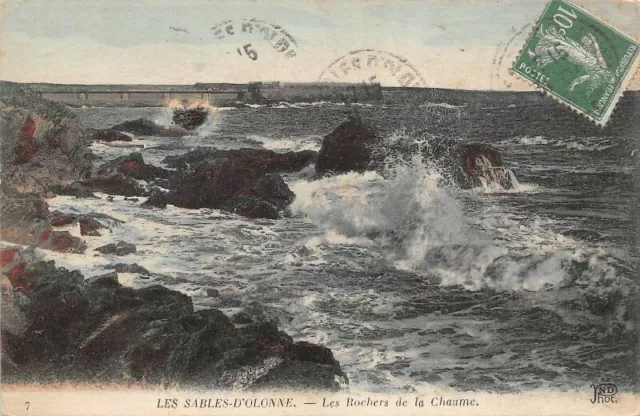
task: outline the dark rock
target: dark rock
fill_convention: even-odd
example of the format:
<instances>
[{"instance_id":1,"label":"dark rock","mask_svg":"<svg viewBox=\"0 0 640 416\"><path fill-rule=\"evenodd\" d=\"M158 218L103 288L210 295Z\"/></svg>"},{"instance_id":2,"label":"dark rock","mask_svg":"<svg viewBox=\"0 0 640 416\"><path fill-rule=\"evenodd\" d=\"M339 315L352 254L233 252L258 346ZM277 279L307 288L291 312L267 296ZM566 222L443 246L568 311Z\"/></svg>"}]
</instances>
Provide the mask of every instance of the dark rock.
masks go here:
<instances>
[{"instance_id":1,"label":"dark rock","mask_svg":"<svg viewBox=\"0 0 640 416\"><path fill-rule=\"evenodd\" d=\"M353 117L340 125L324 138L316 163L316 172L321 173L332 172L341 173L352 171L362 172L368 168L374 148L379 144L379 141L374 133L363 125L359 118Z\"/></svg>"},{"instance_id":2,"label":"dark rock","mask_svg":"<svg viewBox=\"0 0 640 416\"><path fill-rule=\"evenodd\" d=\"M77 215L73 214L69 214L63 213L59 211L55 211L50 214L51 221L51 225L55 227L71 224L77 220Z\"/></svg>"},{"instance_id":3,"label":"dark rock","mask_svg":"<svg viewBox=\"0 0 640 416\"><path fill-rule=\"evenodd\" d=\"M322 390L339 391L340 387L335 380L336 373L333 367L307 362L302 362L290 360L285 360L274 368L270 370L267 374L259 378L251 385L250 390L272 390L276 389L289 390Z\"/></svg>"},{"instance_id":4,"label":"dark rock","mask_svg":"<svg viewBox=\"0 0 640 416\"><path fill-rule=\"evenodd\" d=\"M253 317L249 314L243 311L241 311L237 313L231 318L233 323L242 325L254 323L254 321Z\"/></svg>"},{"instance_id":5,"label":"dark rock","mask_svg":"<svg viewBox=\"0 0 640 416\"><path fill-rule=\"evenodd\" d=\"M91 137L91 140L95 141L112 142L116 141L129 142L133 140L131 136L112 129L108 129L102 130L95 131Z\"/></svg>"},{"instance_id":6,"label":"dark rock","mask_svg":"<svg viewBox=\"0 0 640 416\"><path fill-rule=\"evenodd\" d=\"M79 183L74 183L69 185L53 185L50 189L54 194L59 195L73 196L77 198L97 198L90 189L84 186Z\"/></svg>"},{"instance_id":7,"label":"dark rock","mask_svg":"<svg viewBox=\"0 0 640 416\"><path fill-rule=\"evenodd\" d=\"M422 157L423 163L432 162L440 168L446 181L464 188L496 184L505 189L513 187L508 168L503 165L499 152L489 145L478 143L461 143L453 139L432 136L425 132L419 132L409 135L407 139L392 143L385 143L377 138L374 132L365 127L358 117L351 117L348 121L344 122L325 137L316 162L316 171L321 174L329 172L340 173L351 171L361 172L368 169L384 171L386 159L408 160L417 155Z\"/></svg>"},{"instance_id":8,"label":"dark rock","mask_svg":"<svg viewBox=\"0 0 640 416\"><path fill-rule=\"evenodd\" d=\"M121 273L135 273L145 275L151 275L151 273L145 268L141 266L136 263L129 264L123 263L118 263L114 265L105 266L105 268L110 269L115 269L116 272Z\"/></svg>"},{"instance_id":9,"label":"dark rock","mask_svg":"<svg viewBox=\"0 0 640 416\"><path fill-rule=\"evenodd\" d=\"M121 241L116 244L112 243L97 248L94 250L104 254L114 254L118 256L122 256L134 253L136 252L136 246L133 244Z\"/></svg>"},{"instance_id":10,"label":"dark rock","mask_svg":"<svg viewBox=\"0 0 640 416\"><path fill-rule=\"evenodd\" d=\"M107 228L103 224L96 220L92 218L83 216L79 218L79 222L81 235L100 236L99 229L103 229Z\"/></svg>"},{"instance_id":11,"label":"dark rock","mask_svg":"<svg viewBox=\"0 0 640 416\"><path fill-rule=\"evenodd\" d=\"M166 194L162 192L158 192L150 196L145 202L140 205L145 208L150 208L154 207L159 208L165 208L168 203L168 198Z\"/></svg>"},{"instance_id":12,"label":"dark rock","mask_svg":"<svg viewBox=\"0 0 640 416\"><path fill-rule=\"evenodd\" d=\"M503 165L500 153L489 145L479 143L461 144L461 162L465 169L465 173L474 186L481 186L491 184L496 184L505 189L509 189L513 187L508 169Z\"/></svg>"},{"instance_id":13,"label":"dark rock","mask_svg":"<svg viewBox=\"0 0 640 416\"><path fill-rule=\"evenodd\" d=\"M209 114L208 109L201 106L198 106L194 108L178 108L174 109L174 113L172 119L175 124L184 128L187 130L193 130L202 125L206 120Z\"/></svg>"},{"instance_id":14,"label":"dark rock","mask_svg":"<svg viewBox=\"0 0 640 416\"><path fill-rule=\"evenodd\" d=\"M223 209L253 218L277 218L279 211L292 201L294 196L280 176L273 172L298 170L305 166L313 157L313 152L292 152L281 154L262 149L241 149L231 151L199 150L180 157L164 159L172 166L178 166L182 173L177 182L167 197L170 204L187 208L212 208ZM194 168L190 167L192 162L198 165Z\"/></svg>"},{"instance_id":15,"label":"dark rock","mask_svg":"<svg viewBox=\"0 0 640 416\"><path fill-rule=\"evenodd\" d=\"M192 169L205 162L212 165L231 161L235 163L247 165L254 164L258 168L271 173L283 171L294 172L300 170L315 160L317 153L313 151L288 152L284 153L277 153L271 150L246 148L229 150L220 150L213 148L199 148L185 154L174 156L168 156L162 161L168 166L172 168L183 169Z\"/></svg>"},{"instance_id":16,"label":"dark rock","mask_svg":"<svg viewBox=\"0 0 640 416\"><path fill-rule=\"evenodd\" d=\"M293 201L295 197L295 195L289 188L280 175L274 174L267 174L254 182L252 186L253 195L270 203L278 209L282 209Z\"/></svg>"},{"instance_id":17,"label":"dark rock","mask_svg":"<svg viewBox=\"0 0 640 416\"><path fill-rule=\"evenodd\" d=\"M273 205L269 202L258 198L250 197L246 197L238 197L230 201L219 206L221 208L232 213L250 218L256 218L277 219L279 215L277 207Z\"/></svg>"},{"instance_id":18,"label":"dark rock","mask_svg":"<svg viewBox=\"0 0 640 416\"><path fill-rule=\"evenodd\" d=\"M142 118L139 119L132 120L113 126L112 126L110 130L114 130L122 132L132 133L136 135L172 137L180 137L187 133L183 129L173 128L166 128L157 124L150 120Z\"/></svg>"},{"instance_id":19,"label":"dark rock","mask_svg":"<svg viewBox=\"0 0 640 416\"><path fill-rule=\"evenodd\" d=\"M97 174L101 176L107 177L115 175L119 173L123 174L125 177L148 181L158 178L169 178L169 172L165 169L145 164L141 153L136 152L125 156L119 157L111 161L104 164L97 170Z\"/></svg>"},{"instance_id":20,"label":"dark rock","mask_svg":"<svg viewBox=\"0 0 640 416\"><path fill-rule=\"evenodd\" d=\"M11 367L7 373L3 372L3 382L11 384L37 382L123 382L148 385L164 385L176 383L184 387L216 389L226 389L240 385L254 389L279 386L336 390L335 376L344 377L339 365L328 350L305 343L294 343L291 338L271 324L249 325L238 329L220 310L202 310L195 312L190 297L157 285L137 290L120 286L115 272L85 280L80 273L56 267L52 262L37 262L26 265L25 270L30 276L24 294L29 300L22 304L23 330L10 333L2 326L3 343L2 348L3 362ZM257 379L255 369L264 369L267 374Z\"/></svg>"},{"instance_id":21,"label":"dark rock","mask_svg":"<svg viewBox=\"0 0 640 416\"><path fill-rule=\"evenodd\" d=\"M113 195L120 195L128 197L137 196L143 196L146 192L135 180L127 177L122 172L108 177L97 177L85 180L81 182L82 185L93 190Z\"/></svg>"},{"instance_id":22,"label":"dark rock","mask_svg":"<svg viewBox=\"0 0 640 416\"><path fill-rule=\"evenodd\" d=\"M118 280L118 274L115 272L111 272L103 275L96 276L86 279L86 283L89 285L96 285L104 287L116 287L119 285Z\"/></svg>"}]
</instances>

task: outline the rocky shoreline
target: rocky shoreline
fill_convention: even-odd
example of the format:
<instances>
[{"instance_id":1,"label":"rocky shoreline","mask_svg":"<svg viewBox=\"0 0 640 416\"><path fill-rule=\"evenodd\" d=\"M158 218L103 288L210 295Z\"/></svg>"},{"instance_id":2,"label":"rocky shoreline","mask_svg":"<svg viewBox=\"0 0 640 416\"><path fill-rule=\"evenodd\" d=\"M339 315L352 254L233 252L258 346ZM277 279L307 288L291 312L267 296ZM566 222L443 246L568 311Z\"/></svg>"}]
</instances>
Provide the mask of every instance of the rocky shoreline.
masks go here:
<instances>
[{"instance_id":1,"label":"rocky shoreline","mask_svg":"<svg viewBox=\"0 0 640 416\"><path fill-rule=\"evenodd\" d=\"M151 273L137 264L117 264L114 271L87 279L81 274L42 260L33 248L69 253L85 253L87 245L83 239L96 237L118 225L118 219L51 211L45 200L59 194L91 199L96 192L129 197L145 197L139 208L162 209L169 204L187 209L208 208L220 209L249 218L279 219L295 197L281 175L314 165L318 177L352 171L383 170L385 157L409 158L415 156L438 161L449 170L456 185L466 188L494 183L507 190L512 184L498 152L486 145L432 141L432 145L420 149L409 143L387 144L354 116L325 136L321 150L279 153L270 150L249 148L235 150L199 149L163 160L167 168L146 164L141 153L134 153L97 164L88 146L93 141L131 141L131 134L162 136L177 139L185 133L178 129L167 129L143 118L102 130L84 130L66 107L43 99L10 83L0 82L2 181L0 188L2 240L15 246L4 245L1 254L2 280L2 364L5 383L23 383L80 381L153 384L242 389L273 388L336 390L349 381L328 347L295 341L260 314L229 318L217 309L195 311L190 297L158 285L135 290L119 284L118 272ZM123 241L94 249L104 255L125 256L136 251L136 246ZM78 224L81 238L58 228Z\"/></svg>"},{"instance_id":2,"label":"rocky shoreline","mask_svg":"<svg viewBox=\"0 0 640 416\"><path fill-rule=\"evenodd\" d=\"M250 216L273 217L293 196L277 173L278 169L302 168L311 155L305 154L302 160L261 152L249 156L228 154L220 166L207 164L194 175L187 168L171 171L145 164L140 154L133 154L93 168L90 140L125 139L126 135L116 130L91 132L84 130L64 106L44 100L12 83L0 82L0 126L2 153L2 185L0 189L2 240L19 246L4 245L0 253L2 273L2 357L3 379L7 384L80 382L191 386L212 388L257 389L275 388L336 390L349 381L328 348L304 342L296 342L269 320L247 316L242 324L237 324L217 309L195 310L190 297L159 285L134 290L118 283L118 271L127 272L137 265L118 264L112 272L87 279L79 272L61 268L40 258L34 248L83 254L87 247L83 240L57 228L77 223L86 239L106 231L115 220L50 211L45 199L61 194L90 199L94 191L129 196L150 196L148 205L159 206L158 199L187 205L219 207ZM206 178L212 178L211 191L199 201L189 202L180 191L188 183L196 184ZM135 246L123 242L99 248L101 252L122 255L135 251ZM229 167L234 175L254 163L256 167L238 183L222 170ZM224 198L208 198L220 190L224 191ZM139 180L149 181L149 187L140 186ZM180 134L168 131L168 137Z\"/></svg>"}]
</instances>

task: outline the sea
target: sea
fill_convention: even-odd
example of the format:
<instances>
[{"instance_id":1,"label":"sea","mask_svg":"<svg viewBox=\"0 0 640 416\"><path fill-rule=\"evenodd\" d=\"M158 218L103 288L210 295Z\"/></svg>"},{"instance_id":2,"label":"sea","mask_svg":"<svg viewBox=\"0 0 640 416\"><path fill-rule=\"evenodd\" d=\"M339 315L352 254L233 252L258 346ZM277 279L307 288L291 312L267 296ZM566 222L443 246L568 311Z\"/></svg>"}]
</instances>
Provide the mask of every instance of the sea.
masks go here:
<instances>
[{"instance_id":1,"label":"sea","mask_svg":"<svg viewBox=\"0 0 640 416\"><path fill-rule=\"evenodd\" d=\"M388 161L384 170L319 177L313 165L283 176L296 198L279 220L249 219L214 209L143 209L144 198L127 198L97 193L98 199L60 196L47 200L51 210L96 215L112 229L97 237L82 236L88 246L85 255L39 251L60 266L80 270L87 277L105 274L114 263L137 263L151 274L119 273L120 283L133 287L161 284L191 296L196 308L218 308L230 316L244 311L274 322L297 341L303 340L329 347L350 380L343 388L380 392L410 392L422 386L503 393L537 390L589 390L592 383L613 382L620 390L632 389L637 380L637 338L633 297L637 282L638 139L637 102L627 100L616 111L611 128L602 129L549 98L536 95L477 94L466 102L463 95L425 95L409 90L385 91L385 102L366 104L316 102L215 108L205 124L188 136L177 138L132 135L133 142L92 143L96 165L137 150L147 163L164 167L163 158L199 148L262 148L280 152L320 149L323 137L354 113L386 143L416 142L424 146L442 138L491 144L511 171L514 188L506 190L490 186L464 190L447 181L443 168L419 155ZM170 126L172 108L82 108L71 109L86 128L101 128L142 117ZM120 257L99 254L93 249L118 240L136 244L137 253ZM76 224L69 231L80 235Z\"/></svg>"}]
</instances>

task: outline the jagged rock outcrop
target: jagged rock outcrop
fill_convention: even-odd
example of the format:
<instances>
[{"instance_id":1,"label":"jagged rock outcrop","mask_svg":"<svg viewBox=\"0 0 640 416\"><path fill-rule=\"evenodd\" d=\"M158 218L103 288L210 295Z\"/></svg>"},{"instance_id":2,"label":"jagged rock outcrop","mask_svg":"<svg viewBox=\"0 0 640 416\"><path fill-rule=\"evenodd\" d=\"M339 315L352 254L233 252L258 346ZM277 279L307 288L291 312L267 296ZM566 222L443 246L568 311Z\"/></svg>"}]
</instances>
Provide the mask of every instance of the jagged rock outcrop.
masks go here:
<instances>
[{"instance_id":1,"label":"jagged rock outcrop","mask_svg":"<svg viewBox=\"0 0 640 416\"><path fill-rule=\"evenodd\" d=\"M48 204L41 198L28 194L22 194L12 189L3 187L0 191L0 220L2 240L18 244L34 246L60 252L69 252L82 253L87 248L83 241L66 231L53 231L51 216L48 208Z\"/></svg>"},{"instance_id":2,"label":"jagged rock outcrop","mask_svg":"<svg viewBox=\"0 0 640 416\"><path fill-rule=\"evenodd\" d=\"M335 390L339 388L336 377L347 378L328 348L303 342L296 343L272 323L264 322L237 327L219 310L210 309L195 311L189 296L157 285L136 290L120 286L116 271L85 280L79 272L56 267L53 263L25 257L18 249L8 249L1 252L3 271L3 312L10 311L11 315L2 314L3 362L8 371L2 375L5 383L89 382L164 385L177 382L183 387L253 389L284 387Z\"/></svg>"},{"instance_id":3,"label":"jagged rock outcrop","mask_svg":"<svg viewBox=\"0 0 640 416\"><path fill-rule=\"evenodd\" d=\"M79 215L64 213L57 211L53 211L50 216L51 226L56 227L60 227L75 223L79 223L81 235L100 236L99 230L108 228L103 224L91 217L83 215Z\"/></svg>"},{"instance_id":4,"label":"jagged rock outcrop","mask_svg":"<svg viewBox=\"0 0 640 416\"><path fill-rule=\"evenodd\" d=\"M130 120L114 126L107 130L113 130L121 132L131 133L137 135L147 136L178 137L183 136L187 133L186 130L180 127L171 127L167 128L147 119L141 118L140 119Z\"/></svg>"},{"instance_id":5,"label":"jagged rock outcrop","mask_svg":"<svg viewBox=\"0 0 640 416\"><path fill-rule=\"evenodd\" d=\"M206 121L209 116L209 112L207 108L200 106L189 108L178 108L174 109L174 113L172 119L175 124L188 130L193 130L202 125Z\"/></svg>"},{"instance_id":6,"label":"jagged rock outcrop","mask_svg":"<svg viewBox=\"0 0 640 416\"><path fill-rule=\"evenodd\" d=\"M114 142L118 141L127 142L132 142L132 137L124 133L111 129L107 129L103 130L96 130L92 132L91 139L93 141Z\"/></svg>"},{"instance_id":7,"label":"jagged rock outcrop","mask_svg":"<svg viewBox=\"0 0 640 416\"><path fill-rule=\"evenodd\" d=\"M316 171L321 174L334 173L345 173L351 171L361 172L369 169L383 171L388 158L399 160L418 156L422 158L423 163L431 163L438 167L445 178L463 188L493 184L509 190L513 185L508 170L503 164L499 152L487 144L477 143L462 143L454 139L432 136L425 132L419 132L409 135L405 139L387 143L376 136L374 132L365 126L358 117L352 117L325 136L316 163Z\"/></svg>"},{"instance_id":8,"label":"jagged rock outcrop","mask_svg":"<svg viewBox=\"0 0 640 416\"><path fill-rule=\"evenodd\" d=\"M316 171L322 174L328 172L342 173L350 171L354 171L361 172L369 168L372 154L376 146L380 145L380 140L376 137L375 133L363 125L360 119L356 117L352 117L337 127L329 134L325 136L316 163Z\"/></svg>"},{"instance_id":9,"label":"jagged rock outcrop","mask_svg":"<svg viewBox=\"0 0 640 416\"><path fill-rule=\"evenodd\" d=\"M91 171L91 154L86 143L86 134L72 113L63 105L42 99L34 93L13 83L0 81L0 146L2 150L0 154L2 169L1 174L3 185L23 193L43 195L52 194L52 187L66 184L88 177Z\"/></svg>"},{"instance_id":10,"label":"jagged rock outcrop","mask_svg":"<svg viewBox=\"0 0 640 416\"><path fill-rule=\"evenodd\" d=\"M119 195L127 197L142 196L146 193L145 189L134 179L126 176L122 173L117 173L113 175L104 177L95 177L81 181L79 185L92 191L101 192L112 195Z\"/></svg>"},{"instance_id":11,"label":"jagged rock outcrop","mask_svg":"<svg viewBox=\"0 0 640 416\"><path fill-rule=\"evenodd\" d=\"M199 148L182 155L166 157L163 161L169 168L184 169L191 169L202 163L216 164L232 160L236 163L241 163L247 165L251 163L256 163L257 167L269 172L275 172L282 171L293 172L298 171L314 161L317 153L309 150L294 152L279 153L266 149L258 149L248 148L228 150L221 150L213 148Z\"/></svg>"},{"instance_id":12,"label":"jagged rock outcrop","mask_svg":"<svg viewBox=\"0 0 640 416\"><path fill-rule=\"evenodd\" d=\"M222 209L252 218L278 218L278 212L291 202L295 196L277 172L289 172L300 170L313 160L315 152L298 152L278 153L263 149L244 149L234 150L198 149L185 155L173 157L167 157L165 161L169 166L178 168L180 173L171 185L172 191L166 195L166 200L172 205L188 208L211 208Z\"/></svg>"},{"instance_id":13,"label":"jagged rock outcrop","mask_svg":"<svg viewBox=\"0 0 640 416\"><path fill-rule=\"evenodd\" d=\"M126 177L141 180L150 181L159 178L169 179L170 172L165 169L151 165L146 164L141 153L137 152L122 156L108 162L100 166L97 170L97 176L106 177L121 173Z\"/></svg>"},{"instance_id":14,"label":"jagged rock outcrop","mask_svg":"<svg viewBox=\"0 0 640 416\"><path fill-rule=\"evenodd\" d=\"M97 248L94 250L104 254L114 254L118 256L123 256L137 252L136 251L136 247L134 244L123 242L125 241L120 241L116 244L112 243Z\"/></svg>"}]
</instances>

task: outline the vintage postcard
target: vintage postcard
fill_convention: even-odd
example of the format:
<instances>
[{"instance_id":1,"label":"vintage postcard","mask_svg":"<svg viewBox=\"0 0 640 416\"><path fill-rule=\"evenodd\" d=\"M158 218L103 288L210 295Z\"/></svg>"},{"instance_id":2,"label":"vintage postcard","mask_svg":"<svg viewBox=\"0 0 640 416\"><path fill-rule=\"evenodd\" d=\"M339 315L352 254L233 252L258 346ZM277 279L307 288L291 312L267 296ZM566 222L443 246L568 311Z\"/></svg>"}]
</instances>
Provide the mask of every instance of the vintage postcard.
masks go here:
<instances>
[{"instance_id":1,"label":"vintage postcard","mask_svg":"<svg viewBox=\"0 0 640 416\"><path fill-rule=\"evenodd\" d=\"M10 416L365 415L640 415L640 298L639 294L640 164L640 3L634 0L257 0L5 0L0 3L0 168L1 368L0 413Z\"/></svg>"}]
</instances>

